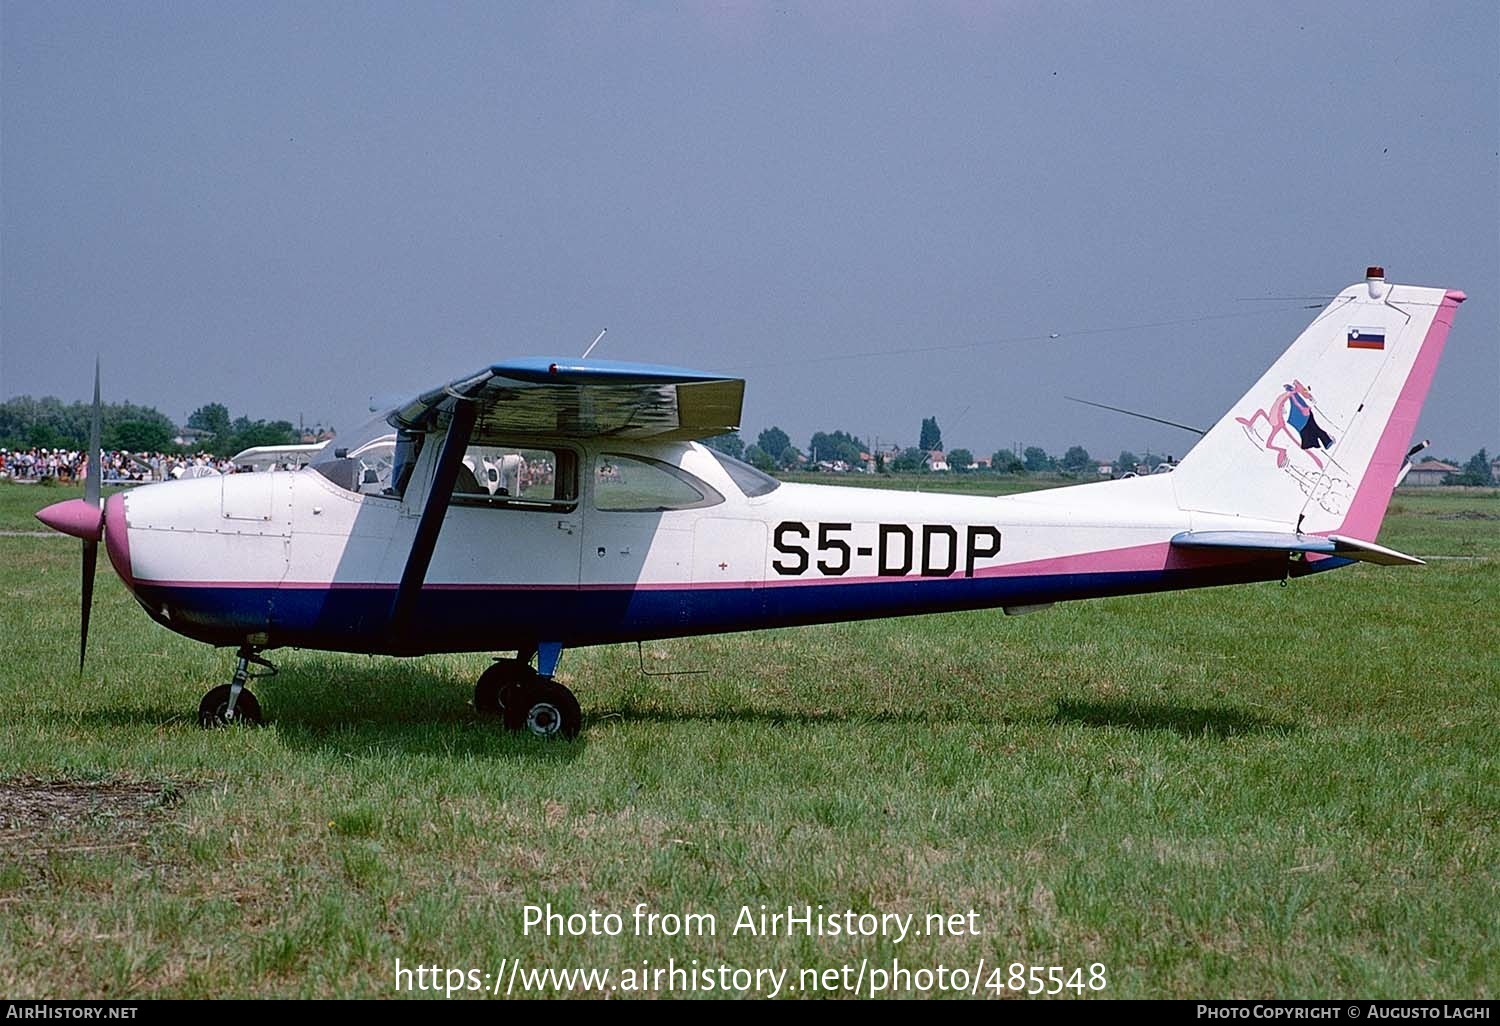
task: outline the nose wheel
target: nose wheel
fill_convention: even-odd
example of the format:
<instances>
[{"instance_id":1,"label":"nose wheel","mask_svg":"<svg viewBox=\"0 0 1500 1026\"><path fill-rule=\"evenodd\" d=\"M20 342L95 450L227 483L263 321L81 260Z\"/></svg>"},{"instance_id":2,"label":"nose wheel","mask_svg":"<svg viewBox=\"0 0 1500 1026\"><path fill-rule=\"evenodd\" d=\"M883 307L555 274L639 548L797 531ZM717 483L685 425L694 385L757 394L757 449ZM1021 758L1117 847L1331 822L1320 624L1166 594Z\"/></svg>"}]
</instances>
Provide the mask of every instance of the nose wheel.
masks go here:
<instances>
[{"instance_id":1,"label":"nose wheel","mask_svg":"<svg viewBox=\"0 0 1500 1026\"><path fill-rule=\"evenodd\" d=\"M263 723L263 716L258 701L252 692L242 687L231 714L229 707L231 685L225 684L211 689L201 700L198 713L199 725L207 729L221 728L233 725L247 725L256 726Z\"/></svg>"},{"instance_id":2,"label":"nose wheel","mask_svg":"<svg viewBox=\"0 0 1500 1026\"><path fill-rule=\"evenodd\" d=\"M258 654L258 650L250 646L242 646L239 651L235 672L230 683L214 687L201 700L198 713L199 725L206 729L220 728L236 725L259 725L264 721L258 701L245 685L252 678L275 676L276 667ZM266 668L265 672L255 673L250 668L251 664Z\"/></svg>"}]
</instances>

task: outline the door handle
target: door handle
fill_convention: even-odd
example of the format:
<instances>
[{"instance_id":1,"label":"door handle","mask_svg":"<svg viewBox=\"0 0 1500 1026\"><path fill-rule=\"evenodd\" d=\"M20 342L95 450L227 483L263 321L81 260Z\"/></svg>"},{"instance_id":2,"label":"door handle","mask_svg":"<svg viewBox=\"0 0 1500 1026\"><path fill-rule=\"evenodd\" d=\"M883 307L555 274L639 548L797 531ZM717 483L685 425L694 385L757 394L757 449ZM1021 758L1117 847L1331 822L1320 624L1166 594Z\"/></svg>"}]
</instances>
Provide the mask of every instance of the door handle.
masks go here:
<instances>
[{"instance_id":1,"label":"door handle","mask_svg":"<svg viewBox=\"0 0 1500 1026\"><path fill-rule=\"evenodd\" d=\"M561 531L571 534L575 533L579 527L579 523L576 521L563 519L557 521L557 528Z\"/></svg>"}]
</instances>

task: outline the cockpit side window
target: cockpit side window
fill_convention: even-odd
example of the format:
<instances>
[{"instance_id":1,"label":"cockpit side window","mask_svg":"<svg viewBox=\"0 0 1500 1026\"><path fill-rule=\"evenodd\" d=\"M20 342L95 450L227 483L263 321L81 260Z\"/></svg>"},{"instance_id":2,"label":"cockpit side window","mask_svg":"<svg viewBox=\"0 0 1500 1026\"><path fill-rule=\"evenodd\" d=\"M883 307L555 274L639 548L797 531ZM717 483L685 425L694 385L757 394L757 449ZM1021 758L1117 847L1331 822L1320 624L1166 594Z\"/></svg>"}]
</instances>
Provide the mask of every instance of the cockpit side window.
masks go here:
<instances>
[{"instance_id":1,"label":"cockpit side window","mask_svg":"<svg viewBox=\"0 0 1500 1026\"><path fill-rule=\"evenodd\" d=\"M451 501L457 505L484 505L517 508L570 508L576 503L578 492L577 456L572 450L559 448L533 448L493 442L468 446L458 468Z\"/></svg>"}]
</instances>

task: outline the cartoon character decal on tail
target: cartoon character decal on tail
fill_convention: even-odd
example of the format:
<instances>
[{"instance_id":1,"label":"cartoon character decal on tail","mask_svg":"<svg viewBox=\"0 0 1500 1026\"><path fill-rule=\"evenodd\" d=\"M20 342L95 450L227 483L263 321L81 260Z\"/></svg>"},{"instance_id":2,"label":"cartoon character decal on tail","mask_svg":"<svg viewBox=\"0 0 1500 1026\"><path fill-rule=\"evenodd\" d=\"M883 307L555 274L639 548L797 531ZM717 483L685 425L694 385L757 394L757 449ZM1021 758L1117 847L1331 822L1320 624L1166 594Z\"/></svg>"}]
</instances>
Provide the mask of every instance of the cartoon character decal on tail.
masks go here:
<instances>
[{"instance_id":1,"label":"cartoon character decal on tail","mask_svg":"<svg viewBox=\"0 0 1500 1026\"><path fill-rule=\"evenodd\" d=\"M1294 378L1265 408L1255 410L1248 418L1235 416L1249 438L1258 448L1276 453L1276 464L1297 482L1302 491L1330 513L1338 515L1345 511L1352 492L1351 483L1329 471L1329 465L1339 468L1330 453L1336 440L1321 424L1311 388ZM1263 436L1257 430L1257 425L1264 420L1267 431ZM1286 445L1276 444L1279 436L1285 436Z\"/></svg>"},{"instance_id":2,"label":"cartoon character decal on tail","mask_svg":"<svg viewBox=\"0 0 1500 1026\"><path fill-rule=\"evenodd\" d=\"M1283 386L1284 391L1273 400L1266 409L1256 410L1250 418L1235 417L1248 434L1267 449L1277 453L1277 466L1284 468L1288 463L1287 449L1274 444L1278 435L1284 434L1306 451L1320 469L1324 462L1312 450L1316 448L1330 449L1335 440L1317 423L1311 389L1295 378L1292 383ZM1254 424L1263 418L1270 428L1270 433L1262 440L1255 434Z\"/></svg>"}]
</instances>

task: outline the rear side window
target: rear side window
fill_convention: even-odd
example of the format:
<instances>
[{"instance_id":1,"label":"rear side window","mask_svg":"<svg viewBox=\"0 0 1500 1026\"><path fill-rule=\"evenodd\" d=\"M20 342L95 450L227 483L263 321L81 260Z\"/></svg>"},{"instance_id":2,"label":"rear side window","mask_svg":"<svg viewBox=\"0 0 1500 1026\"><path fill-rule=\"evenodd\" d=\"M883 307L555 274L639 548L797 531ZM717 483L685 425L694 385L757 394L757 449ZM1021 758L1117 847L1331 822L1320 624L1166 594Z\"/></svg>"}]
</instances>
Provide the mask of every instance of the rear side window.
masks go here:
<instances>
[{"instance_id":1,"label":"rear side window","mask_svg":"<svg viewBox=\"0 0 1500 1026\"><path fill-rule=\"evenodd\" d=\"M768 494L778 488L781 482L750 465L716 450L707 450L715 457L729 476L746 497L756 497Z\"/></svg>"},{"instance_id":2,"label":"rear side window","mask_svg":"<svg viewBox=\"0 0 1500 1026\"><path fill-rule=\"evenodd\" d=\"M660 512L701 508L722 503L724 497L707 484L672 465L645 457L616 454L602 454L595 463L594 486L594 505L602 512Z\"/></svg>"}]
</instances>

